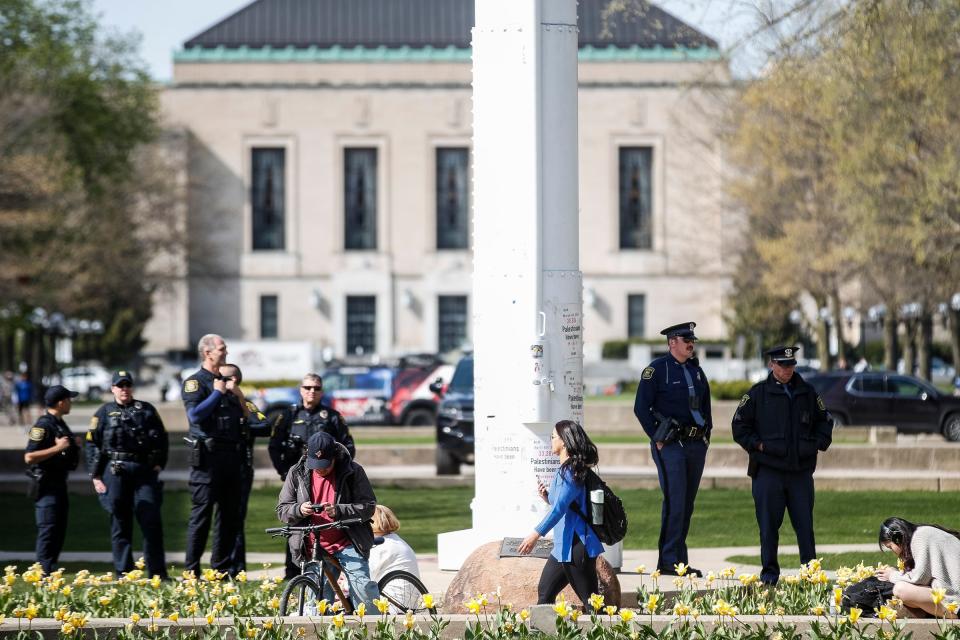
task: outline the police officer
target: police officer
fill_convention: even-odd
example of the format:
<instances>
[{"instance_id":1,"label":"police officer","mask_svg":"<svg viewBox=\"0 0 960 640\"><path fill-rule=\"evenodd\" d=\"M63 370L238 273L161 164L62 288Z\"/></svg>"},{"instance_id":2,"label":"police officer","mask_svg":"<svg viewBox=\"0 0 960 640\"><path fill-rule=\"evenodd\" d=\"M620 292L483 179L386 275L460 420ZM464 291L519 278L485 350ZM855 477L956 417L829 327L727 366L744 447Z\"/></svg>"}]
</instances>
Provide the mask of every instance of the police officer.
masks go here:
<instances>
[{"instance_id":1,"label":"police officer","mask_svg":"<svg viewBox=\"0 0 960 640\"><path fill-rule=\"evenodd\" d=\"M37 561L46 573L52 572L57 564L64 542L69 508L67 492L67 479L69 472L78 467L81 438L74 435L62 418L71 411L72 401L78 394L60 385L54 385L47 390L44 397L46 411L30 430L24 457L25 463L31 466L27 473L31 478L31 495L35 500L35 515L37 528L36 549Z\"/></svg>"},{"instance_id":2,"label":"police officer","mask_svg":"<svg viewBox=\"0 0 960 640\"><path fill-rule=\"evenodd\" d=\"M134 381L131 372L121 370L113 373L111 387L115 400L100 407L92 418L85 445L86 460L94 488L111 517L111 541L114 567L117 575L134 570L132 542L134 515L138 521L144 540L144 556L149 575L167 579L161 515L162 484L157 475L166 465L168 453L168 437L163 423L154 405L134 399Z\"/></svg>"},{"instance_id":3,"label":"police officer","mask_svg":"<svg viewBox=\"0 0 960 640\"><path fill-rule=\"evenodd\" d=\"M779 531L786 509L796 534L802 563L816 558L813 523L814 490L813 473L816 466L818 451L825 451L832 442L832 421L819 394L795 371L797 347L778 346L766 352L770 359L771 371L766 380L756 384L742 397L732 422L733 437L750 455L748 473L752 479L752 490L760 533L762 570L761 582L775 584L781 574L777 558Z\"/></svg>"},{"instance_id":4,"label":"police officer","mask_svg":"<svg viewBox=\"0 0 960 640\"><path fill-rule=\"evenodd\" d=\"M243 482L246 451L244 436L244 421L250 413L235 381L223 379L218 369L225 364L227 348L222 336L208 333L199 340L198 349L202 367L184 381L181 394L189 424L189 432L186 439L190 448L190 485L192 505L188 522L185 567L199 576L201 556L207 543L214 506L219 510L211 552L211 568L228 573L232 570L232 556L241 522L241 486Z\"/></svg>"},{"instance_id":5,"label":"police officer","mask_svg":"<svg viewBox=\"0 0 960 640\"><path fill-rule=\"evenodd\" d=\"M651 450L663 495L658 566L662 574L677 575L676 565L688 563L687 537L695 500L702 474L712 426L709 383L694 354L694 346L697 339L694 333L695 322L688 322L671 326L660 332L667 337L669 353L653 361L642 372L636 396L634 412L651 441ZM688 573L700 573L697 569L689 568Z\"/></svg>"},{"instance_id":6,"label":"police officer","mask_svg":"<svg viewBox=\"0 0 960 640\"><path fill-rule=\"evenodd\" d=\"M235 383L232 392L247 408L247 416L243 423L243 439L244 447L242 483L240 487L240 509L239 518L240 524L231 558L232 562L229 572L234 575L246 570L245 555L245 537L244 526L250 494L252 490L254 475L254 448L256 436L270 436L271 428L264 415L255 404L245 398L239 386L242 382L242 372L236 364L227 364L219 367L219 373L224 380ZM215 525L215 536L220 527ZM218 521L220 517L219 511L215 517Z\"/></svg>"},{"instance_id":7,"label":"police officer","mask_svg":"<svg viewBox=\"0 0 960 640\"><path fill-rule=\"evenodd\" d=\"M300 389L301 402L281 412L274 421L273 430L269 444L269 452L274 466L283 480L291 467L299 461L305 452L307 443L313 434L321 431L329 434L347 449L351 458L355 457L355 444L346 422L339 412L322 404L323 384L321 376L315 373L308 373L302 379ZM299 574L300 568L293 563L288 545L286 556L286 580Z\"/></svg>"}]
</instances>

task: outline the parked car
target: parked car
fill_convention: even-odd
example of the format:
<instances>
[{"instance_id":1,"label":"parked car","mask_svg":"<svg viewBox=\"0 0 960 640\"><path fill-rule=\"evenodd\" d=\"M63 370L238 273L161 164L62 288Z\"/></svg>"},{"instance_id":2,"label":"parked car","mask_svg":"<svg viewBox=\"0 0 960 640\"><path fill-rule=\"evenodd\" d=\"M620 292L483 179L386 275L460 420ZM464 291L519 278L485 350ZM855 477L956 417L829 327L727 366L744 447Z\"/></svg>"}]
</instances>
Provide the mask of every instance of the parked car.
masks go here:
<instances>
[{"instance_id":1,"label":"parked car","mask_svg":"<svg viewBox=\"0 0 960 640\"><path fill-rule=\"evenodd\" d=\"M438 475L455 475L460 473L461 464L473 464L475 448L474 439L474 363L473 355L466 355L458 363L449 384L444 390L442 381L438 380L431 385L431 389L443 395L437 412L436 425L436 470Z\"/></svg>"},{"instance_id":2,"label":"parked car","mask_svg":"<svg viewBox=\"0 0 960 640\"><path fill-rule=\"evenodd\" d=\"M408 356L391 365L343 365L332 367L322 372L324 395L322 403L340 412L349 425L372 424L427 426L434 424L439 396L430 389L430 380L437 378L448 381L454 368L433 356ZM266 398L267 414L301 399L296 388L279 391L275 389Z\"/></svg>"},{"instance_id":3,"label":"parked car","mask_svg":"<svg viewBox=\"0 0 960 640\"><path fill-rule=\"evenodd\" d=\"M902 432L925 433L941 433L948 441L960 441L960 398L942 393L926 381L910 376L893 372L875 371L855 372L839 371L812 376L808 380L820 394L826 406L838 425L894 425Z\"/></svg>"},{"instance_id":4,"label":"parked car","mask_svg":"<svg viewBox=\"0 0 960 640\"><path fill-rule=\"evenodd\" d=\"M90 400L100 400L103 394L109 391L111 387L112 373L102 365L96 364L89 364L80 366L64 368L58 375L51 376L43 382L48 386L60 384Z\"/></svg>"}]
</instances>

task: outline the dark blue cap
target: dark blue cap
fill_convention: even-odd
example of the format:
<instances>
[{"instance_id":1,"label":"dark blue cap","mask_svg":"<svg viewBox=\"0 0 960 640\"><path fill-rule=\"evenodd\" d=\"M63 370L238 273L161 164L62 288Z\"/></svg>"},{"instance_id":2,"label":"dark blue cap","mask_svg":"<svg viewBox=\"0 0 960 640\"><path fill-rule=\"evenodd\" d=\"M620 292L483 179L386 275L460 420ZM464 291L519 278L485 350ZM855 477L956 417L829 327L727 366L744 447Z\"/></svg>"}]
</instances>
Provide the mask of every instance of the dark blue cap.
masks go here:
<instances>
[{"instance_id":1,"label":"dark blue cap","mask_svg":"<svg viewBox=\"0 0 960 640\"><path fill-rule=\"evenodd\" d=\"M54 407L59 402L64 399L77 397L79 393L72 391L61 385L54 385L47 389L44 396L45 407Z\"/></svg>"},{"instance_id":2,"label":"dark blue cap","mask_svg":"<svg viewBox=\"0 0 960 640\"><path fill-rule=\"evenodd\" d=\"M335 440L328 432L320 431L310 437L307 444L306 465L308 469L326 469L332 464L337 454L337 445Z\"/></svg>"},{"instance_id":3,"label":"dark blue cap","mask_svg":"<svg viewBox=\"0 0 960 640\"><path fill-rule=\"evenodd\" d=\"M694 333L696 322L685 322L668 327L662 330L660 333L668 338L678 337L696 340L697 339Z\"/></svg>"},{"instance_id":4,"label":"dark blue cap","mask_svg":"<svg viewBox=\"0 0 960 640\"><path fill-rule=\"evenodd\" d=\"M118 370L113 373L112 380L112 386L116 386L122 382L127 382L132 386L134 382L132 375L129 371L125 370Z\"/></svg>"},{"instance_id":5,"label":"dark blue cap","mask_svg":"<svg viewBox=\"0 0 960 640\"><path fill-rule=\"evenodd\" d=\"M800 347L792 346L784 346L780 345L769 350L766 353L772 361L785 366L794 365L797 363L796 354Z\"/></svg>"}]
</instances>

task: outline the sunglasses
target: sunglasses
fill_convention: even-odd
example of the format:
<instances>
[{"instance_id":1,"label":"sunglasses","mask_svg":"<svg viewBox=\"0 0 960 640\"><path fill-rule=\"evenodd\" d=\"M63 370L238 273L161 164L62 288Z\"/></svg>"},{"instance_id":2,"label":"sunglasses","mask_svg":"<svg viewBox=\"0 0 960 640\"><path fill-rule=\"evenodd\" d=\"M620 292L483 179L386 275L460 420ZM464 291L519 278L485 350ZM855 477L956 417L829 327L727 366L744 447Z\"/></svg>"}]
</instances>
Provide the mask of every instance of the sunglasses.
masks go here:
<instances>
[{"instance_id":1,"label":"sunglasses","mask_svg":"<svg viewBox=\"0 0 960 640\"><path fill-rule=\"evenodd\" d=\"M124 389L128 388L132 388L132 384L128 382L121 382L115 385L118 388Z\"/></svg>"},{"instance_id":2,"label":"sunglasses","mask_svg":"<svg viewBox=\"0 0 960 640\"><path fill-rule=\"evenodd\" d=\"M302 389L306 391L320 392L323 390L323 386L316 386L302 385L301 388Z\"/></svg>"}]
</instances>

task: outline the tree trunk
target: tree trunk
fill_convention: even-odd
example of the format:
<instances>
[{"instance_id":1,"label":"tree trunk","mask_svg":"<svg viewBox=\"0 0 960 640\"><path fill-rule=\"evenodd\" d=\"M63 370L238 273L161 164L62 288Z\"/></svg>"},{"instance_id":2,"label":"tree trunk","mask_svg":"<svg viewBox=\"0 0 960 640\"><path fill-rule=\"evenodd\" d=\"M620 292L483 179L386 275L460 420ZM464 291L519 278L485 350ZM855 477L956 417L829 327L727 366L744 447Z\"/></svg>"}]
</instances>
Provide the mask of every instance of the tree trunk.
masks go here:
<instances>
[{"instance_id":1,"label":"tree trunk","mask_svg":"<svg viewBox=\"0 0 960 640\"><path fill-rule=\"evenodd\" d=\"M831 361L829 349L829 326L826 320L818 316L816 323L816 328L817 350L821 371L829 371L831 367Z\"/></svg>"},{"instance_id":2,"label":"tree trunk","mask_svg":"<svg viewBox=\"0 0 960 640\"><path fill-rule=\"evenodd\" d=\"M914 375L915 352L916 320L912 318L903 320L904 330L904 337L902 343L903 347L902 351L904 366L903 372L908 375Z\"/></svg>"},{"instance_id":3,"label":"tree trunk","mask_svg":"<svg viewBox=\"0 0 960 640\"><path fill-rule=\"evenodd\" d=\"M886 318L883 324L883 334L884 356L883 367L885 370L892 371L896 369L897 357L897 318L891 315L891 317Z\"/></svg>"},{"instance_id":4,"label":"tree trunk","mask_svg":"<svg viewBox=\"0 0 960 640\"><path fill-rule=\"evenodd\" d=\"M916 337L916 347L918 358L918 375L923 379L929 381L932 379L932 372L931 351L933 328L933 318L931 313L925 310L917 323L918 330Z\"/></svg>"},{"instance_id":5,"label":"tree trunk","mask_svg":"<svg viewBox=\"0 0 960 640\"><path fill-rule=\"evenodd\" d=\"M960 375L960 310L952 309L948 310L948 325L950 336L952 359L952 364L955 370L955 375Z\"/></svg>"}]
</instances>

